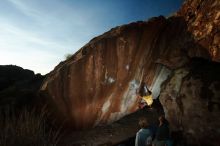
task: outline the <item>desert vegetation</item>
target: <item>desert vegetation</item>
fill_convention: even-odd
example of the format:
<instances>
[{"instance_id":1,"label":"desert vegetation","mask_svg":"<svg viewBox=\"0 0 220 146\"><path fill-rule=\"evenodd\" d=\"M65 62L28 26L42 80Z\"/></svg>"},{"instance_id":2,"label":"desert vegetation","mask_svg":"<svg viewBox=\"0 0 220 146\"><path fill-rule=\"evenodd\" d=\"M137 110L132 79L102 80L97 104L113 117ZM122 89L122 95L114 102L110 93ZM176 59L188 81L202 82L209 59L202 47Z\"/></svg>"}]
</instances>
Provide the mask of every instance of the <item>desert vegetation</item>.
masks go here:
<instances>
[{"instance_id":1,"label":"desert vegetation","mask_svg":"<svg viewBox=\"0 0 220 146\"><path fill-rule=\"evenodd\" d=\"M25 109L17 113L13 110L8 107L1 109L0 118L0 130L1 128L0 137L0 145L3 146L31 146L29 145L36 146L56 146L58 143L60 139L60 131L53 128L47 123L47 119L48 113L45 109L41 110L41 112L37 113L37 110L32 109L32 110Z\"/></svg>"}]
</instances>

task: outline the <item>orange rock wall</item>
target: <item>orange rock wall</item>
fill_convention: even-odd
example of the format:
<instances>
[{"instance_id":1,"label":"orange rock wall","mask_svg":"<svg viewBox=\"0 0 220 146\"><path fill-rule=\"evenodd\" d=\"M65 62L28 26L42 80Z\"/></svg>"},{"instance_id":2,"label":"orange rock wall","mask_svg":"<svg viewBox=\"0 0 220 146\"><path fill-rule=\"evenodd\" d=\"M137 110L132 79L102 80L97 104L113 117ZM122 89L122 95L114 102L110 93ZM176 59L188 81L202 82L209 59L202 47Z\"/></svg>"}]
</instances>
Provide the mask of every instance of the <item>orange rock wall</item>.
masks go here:
<instances>
[{"instance_id":1,"label":"orange rock wall","mask_svg":"<svg viewBox=\"0 0 220 146\"><path fill-rule=\"evenodd\" d=\"M146 22L137 22L117 27L93 39L76 53L69 59L59 64L53 71L49 73L40 91L45 94L47 98L53 101L53 105L57 108L60 114L69 120L71 125L76 128L85 128L94 126L100 124L112 122L138 109L138 101L136 93L141 81L146 82L148 86L152 91L155 99L160 93L160 86L171 72L171 71L186 65L191 57L200 57L217 61L220 59L219 50L219 32L215 33L219 27L219 21L218 12L210 14L211 18L206 20L201 6L206 5L210 6L209 10L219 10L219 1L210 0L209 2L196 0L197 1L186 1L182 8L176 15L169 18L159 17L152 18ZM200 3L205 3L200 6L197 5Z\"/></svg>"}]
</instances>

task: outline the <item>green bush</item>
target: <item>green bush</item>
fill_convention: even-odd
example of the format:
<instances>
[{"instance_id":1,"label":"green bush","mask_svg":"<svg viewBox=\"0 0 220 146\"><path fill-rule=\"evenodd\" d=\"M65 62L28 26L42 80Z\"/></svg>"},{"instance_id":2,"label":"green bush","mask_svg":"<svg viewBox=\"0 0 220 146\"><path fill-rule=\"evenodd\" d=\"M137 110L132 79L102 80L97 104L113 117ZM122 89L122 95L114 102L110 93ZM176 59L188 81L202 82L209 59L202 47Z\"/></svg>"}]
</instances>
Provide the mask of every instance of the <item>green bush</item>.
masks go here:
<instances>
[{"instance_id":1,"label":"green bush","mask_svg":"<svg viewBox=\"0 0 220 146\"><path fill-rule=\"evenodd\" d=\"M70 58L71 58L72 54L65 54L65 58L66 60Z\"/></svg>"}]
</instances>

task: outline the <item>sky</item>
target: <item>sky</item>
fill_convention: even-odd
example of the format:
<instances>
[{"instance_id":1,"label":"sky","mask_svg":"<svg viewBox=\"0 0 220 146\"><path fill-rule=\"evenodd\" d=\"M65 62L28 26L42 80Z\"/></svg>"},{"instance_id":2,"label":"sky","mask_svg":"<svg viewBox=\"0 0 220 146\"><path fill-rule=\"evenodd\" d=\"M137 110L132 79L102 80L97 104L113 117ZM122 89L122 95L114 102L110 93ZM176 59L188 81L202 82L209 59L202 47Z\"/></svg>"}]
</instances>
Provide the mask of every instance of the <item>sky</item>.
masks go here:
<instances>
[{"instance_id":1,"label":"sky","mask_svg":"<svg viewBox=\"0 0 220 146\"><path fill-rule=\"evenodd\" d=\"M73 54L92 39L96 36L100 35L114 27L136 21L145 21L152 17L161 15L168 16L178 10L183 2L183 0L0 0L0 65L6 65L11 64L20 66L26 69L32 70L36 73L46 74L52 70L60 62L65 60L65 54Z\"/></svg>"}]
</instances>

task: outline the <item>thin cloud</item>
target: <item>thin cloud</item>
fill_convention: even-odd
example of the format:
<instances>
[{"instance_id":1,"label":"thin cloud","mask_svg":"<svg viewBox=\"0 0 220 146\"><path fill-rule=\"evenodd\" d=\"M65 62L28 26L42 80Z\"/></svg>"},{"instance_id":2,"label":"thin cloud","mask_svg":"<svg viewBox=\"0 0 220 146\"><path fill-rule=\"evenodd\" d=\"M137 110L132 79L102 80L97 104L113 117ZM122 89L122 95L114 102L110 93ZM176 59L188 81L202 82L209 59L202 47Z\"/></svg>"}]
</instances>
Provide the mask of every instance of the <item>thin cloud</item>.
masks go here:
<instances>
[{"instance_id":1,"label":"thin cloud","mask_svg":"<svg viewBox=\"0 0 220 146\"><path fill-rule=\"evenodd\" d=\"M39 11L32 7L28 7L24 2L23 0L23 2L19 0L7 0L13 5L25 15L32 17L34 17L36 20L36 18L40 18L41 14L40 11ZM28 2L27 0L26 2Z\"/></svg>"},{"instance_id":2,"label":"thin cloud","mask_svg":"<svg viewBox=\"0 0 220 146\"><path fill-rule=\"evenodd\" d=\"M96 36L105 32L118 25L144 19L149 17L149 13L156 16L158 13L153 11L146 2L146 0L140 0L136 1L130 0L113 0L109 1L97 0L92 1L88 0L19 0L6 0L4 1L0 1L0 48L1 55L0 60L0 64L14 64L34 70L36 72L46 73L53 69L60 61L64 59L64 55L68 53L74 53L91 39ZM181 3L174 3L181 0L173 0L172 10L177 9L175 5L179 6ZM152 5L160 5L157 3L164 4L163 0L152 1ZM168 13L168 8L164 9Z\"/></svg>"},{"instance_id":3,"label":"thin cloud","mask_svg":"<svg viewBox=\"0 0 220 146\"><path fill-rule=\"evenodd\" d=\"M23 43L26 44L34 44L40 46L44 46L48 47L48 49L52 47L56 47L52 50L55 51L54 49L59 48L63 48L63 44L60 44L52 41L46 40L48 39L41 36L38 36L35 34L28 31L26 31L10 24L0 23L0 29L2 34L5 34L0 36L1 39L0 40L3 40L8 43L8 45L14 45ZM9 41L10 42L14 43L13 44L9 44ZM57 51L59 51L58 49ZM2 42L3 44L3 41ZM2 49L2 46L1 47Z\"/></svg>"}]
</instances>

